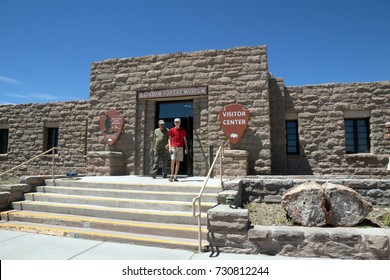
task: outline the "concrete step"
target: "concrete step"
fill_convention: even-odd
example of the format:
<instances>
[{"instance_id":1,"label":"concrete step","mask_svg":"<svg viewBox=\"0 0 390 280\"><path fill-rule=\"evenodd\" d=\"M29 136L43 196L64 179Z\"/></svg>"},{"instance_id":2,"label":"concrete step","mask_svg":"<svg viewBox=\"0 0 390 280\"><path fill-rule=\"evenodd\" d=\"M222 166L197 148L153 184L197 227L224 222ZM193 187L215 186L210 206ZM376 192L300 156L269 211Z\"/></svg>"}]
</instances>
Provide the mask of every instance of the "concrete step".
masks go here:
<instances>
[{"instance_id":1,"label":"concrete step","mask_svg":"<svg viewBox=\"0 0 390 280\"><path fill-rule=\"evenodd\" d=\"M135 190L113 189L107 189L87 187L88 188L81 187L59 186L42 186L36 188L37 192L48 193L89 196L108 197L116 198L137 199L163 200L178 201L186 201L190 202L195 197L199 194L198 193L188 192L183 192L187 190L185 188L181 192L171 191L157 191ZM217 202L217 193L204 193L202 197L202 202Z\"/></svg>"},{"instance_id":2,"label":"concrete step","mask_svg":"<svg viewBox=\"0 0 390 280\"><path fill-rule=\"evenodd\" d=\"M69 237L80 238L113 242L129 243L134 244L152 246L161 246L169 248L176 248L190 250L195 250L198 246L198 241L193 239L180 238L176 237L175 238L169 237L150 235L127 233L103 230L78 228L72 227L67 227L52 225L44 225L32 223L18 222L14 221L10 222L0 223L0 229L15 230L19 231L36 233L60 236Z\"/></svg>"},{"instance_id":3,"label":"concrete step","mask_svg":"<svg viewBox=\"0 0 390 280\"><path fill-rule=\"evenodd\" d=\"M170 211L185 211L192 212L192 202L176 201L157 200L135 199L130 199L106 197L75 195L68 195L52 193L27 193L24 195L26 200L46 202L64 203L88 205L94 205L108 207L126 208L143 209ZM216 205L216 203L203 202L201 209L205 212Z\"/></svg>"},{"instance_id":4,"label":"concrete step","mask_svg":"<svg viewBox=\"0 0 390 280\"><path fill-rule=\"evenodd\" d=\"M1 212L1 221L20 222L69 227L85 228L90 229L107 230L121 232L152 235L157 233L161 236L177 237L193 239L198 239L198 226L192 225L175 224L143 222L141 221L128 221L116 219L109 219L89 217L85 216L60 214L30 211L9 210L11 211ZM202 227L202 237L205 241L207 231L206 227Z\"/></svg>"},{"instance_id":5,"label":"concrete step","mask_svg":"<svg viewBox=\"0 0 390 280\"><path fill-rule=\"evenodd\" d=\"M130 178L128 182L110 182L112 181L102 182L92 181L84 178L82 180L62 179L50 180L46 180L45 182L47 186L59 186L64 187L68 186L70 187L91 188L112 189L125 190L153 191L168 192L189 192L198 194L203 185L203 181L191 181L189 180L181 182L169 182L167 179L153 180L146 178L143 180L131 181ZM208 185L205 190L205 193L217 193L223 190L220 186L212 185Z\"/></svg>"},{"instance_id":6,"label":"concrete step","mask_svg":"<svg viewBox=\"0 0 390 280\"><path fill-rule=\"evenodd\" d=\"M188 224L193 225L197 224L197 219L192 216L192 212L186 211L162 211L146 209L126 208L109 207L105 206L73 204L68 203L50 202L25 200L12 203L14 210L23 210L43 212L66 214L113 219L132 220L150 222L170 223L181 224ZM206 213L202 213L202 224L206 225Z\"/></svg>"}]
</instances>

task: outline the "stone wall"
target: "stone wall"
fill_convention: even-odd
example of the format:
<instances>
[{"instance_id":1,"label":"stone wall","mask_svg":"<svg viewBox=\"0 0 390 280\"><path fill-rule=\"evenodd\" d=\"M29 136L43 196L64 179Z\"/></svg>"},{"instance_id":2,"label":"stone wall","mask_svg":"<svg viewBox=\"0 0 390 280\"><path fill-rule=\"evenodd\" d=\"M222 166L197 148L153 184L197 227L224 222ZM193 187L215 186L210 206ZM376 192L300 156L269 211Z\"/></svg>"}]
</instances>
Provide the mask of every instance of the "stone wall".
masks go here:
<instances>
[{"instance_id":1,"label":"stone wall","mask_svg":"<svg viewBox=\"0 0 390 280\"><path fill-rule=\"evenodd\" d=\"M211 252L221 252L255 254L281 255L295 257L351 259L355 259L390 260L390 229L376 228L344 228L340 227L334 228L303 227L297 226L266 226L250 225L248 210L239 208L233 208L226 205L218 205L208 211L208 229L209 231L207 236L210 246Z\"/></svg>"},{"instance_id":2,"label":"stone wall","mask_svg":"<svg viewBox=\"0 0 390 280\"><path fill-rule=\"evenodd\" d=\"M351 188L363 196L364 199L374 205L389 207L390 205L390 179L365 179L363 178L357 179L335 178L320 178L316 176L301 176L300 178L289 176L280 177L256 178L246 178L242 180L242 197L243 203L250 202L280 203L283 195L288 189L308 181L313 181L322 184L327 182L344 185ZM230 185L228 185L228 189L231 189Z\"/></svg>"},{"instance_id":3,"label":"stone wall","mask_svg":"<svg viewBox=\"0 0 390 280\"><path fill-rule=\"evenodd\" d=\"M124 156L124 174L149 174L150 161L148 157L151 139L150 132L154 127L155 122L156 100L137 100L137 92L144 91L187 87L208 86L208 95L191 97L194 103L194 175L206 175L208 164L207 152L210 145L217 147L226 139L221 130L218 118L218 112L226 105L238 102L251 111L249 125L239 143L228 147L235 150L247 150L249 154L249 174L271 174L271 154L267 55L265 46L257 47L241 47L225 50L213 50L189 53L181 53L122 59L115 59L93 63L91 69L91 81L90 90L91 110L89 114L88 145L88 150L99 151L115 151L122 152ZM109 146L104 143L99 128L99 116L108 109L115 109L125 116L125 126L122 135L114 145ZM163 102L168 99L158 99Z\"/></svg>"},{"instance_id":4,"label":"stone wall","mask_svg":"<svg viewBox=\"0 0 390 280\"><path fill-rule=\"evenodd\" d=\"M244 177L248 175L248 164L249 152L246 150L223 150L222 155L222 164L223 168L222 173L224 177ZM220 176L221 171L220 168L220 156L215 163L214 172L215 176Z\"/></svg>"},{"instance_id":5,"label":"stone wall","mask_svg":"<svg viewBox=\"0 0 390 280\"><path fill-rule=\"evenodd\" d=\"M24 193L30 192L33 189L27 184L8 184L4 185L0 185L0 211L5 211L11 209L11 205L13 203L11 202L24 200Z\"/></svg>"},{"instance_id":6,"label":"stone wall","mask_svg":"<svg viewBox=\"0 0 390 280\"><path fill-rule=\"evenodd\" d=\"M87 114L90 103L83 101L77 101L73 102L49 103L9 105L4 105L0 106L0 124L9 128L8 149L8 154L0 154L0 173L5 171L24 162L45 151L45 143L46 141L45 128L50 127L59 127L59 146L61 149L60 156L55 156L55 169L57 174L63 174L68 171L72 170L81 173L85 173L86 169L86 144L87 138L86 134L87 122ZM39 159L21 167L11 174L16 176L27 175L38 175L51 174L52 166L52 155L45 155Z\"/></svg>"},{"instance_id":7,"label":"stone wall","mask_svg":"<svg viewBox=\"0 0 390 280\"><path fill-rule=\"evenodd\" d=\"M24 194L27 193L36 191L36 187L45 185L45 180L50 178L51 180L53 176L23 176L18 183L12 184L0 184L0 211L4 211L12 209L12 202L24 200ZM58 175L54 177L56 178L66 177L64 176L58 176Z\"/></svg>"},{"instance_id":8,"label":"stone wall","mask_svg":"<svg viewBox=\"0 0 390 280\"><path fill-rule=\"evenodd\" d=\"M286 119L295 115L298 122L298 127L300 150L300 155L287 155L286 165L281 164L284 159L275 158L287 153L283 149L283 143L273 143L273 173L290 174L338 174L367 175L373 177L389 176L386 167L389 159L390 147L390 141L384 137L385 131L384 123L390 120L390 109L388 105L390 101L390 82L357 83L312 85L299 87L291 87L283 88L281 80L273 80L271 91L271 109L273 124L272 130L279 130L282 122L278 121L284 112ZM371 148L370 153L354 154L345 154L345 140L344 119L348 116L365 116L370 118L370 136ZM272 141L277 138L279 134L273 134ZM285 139L285 134L280 134L279 139ZM283 99L286 106L280 106Z\"/></svg>"}]
</instances>

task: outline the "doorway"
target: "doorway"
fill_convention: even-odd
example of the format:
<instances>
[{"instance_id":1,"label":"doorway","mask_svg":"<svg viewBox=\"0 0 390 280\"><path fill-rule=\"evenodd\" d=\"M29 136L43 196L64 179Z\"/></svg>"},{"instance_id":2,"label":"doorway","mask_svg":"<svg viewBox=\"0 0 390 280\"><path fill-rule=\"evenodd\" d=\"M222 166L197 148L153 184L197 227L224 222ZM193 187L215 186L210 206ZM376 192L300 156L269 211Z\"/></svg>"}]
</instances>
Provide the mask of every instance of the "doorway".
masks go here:
<instances>
[{"instance_id":1,"label":"doorway","mask_svg":"<svg viewBox=\"0 0 390 280\"><path fill-rule=\"evenodd\" d=\"M177 101L157 102L157 110L156 114L155 127L158 127L158 122L160 119L164 120L166 124L166 128L170 129L174 127L174 118L181 118L181 127L185 130L187 134L188 154L184 156L183 162L181 162L179 170L179 175L193 176L193 100L186 100L184 101ZM169 168L170 168L170 163L168 164Z\"/></svg>"}]
</instances>

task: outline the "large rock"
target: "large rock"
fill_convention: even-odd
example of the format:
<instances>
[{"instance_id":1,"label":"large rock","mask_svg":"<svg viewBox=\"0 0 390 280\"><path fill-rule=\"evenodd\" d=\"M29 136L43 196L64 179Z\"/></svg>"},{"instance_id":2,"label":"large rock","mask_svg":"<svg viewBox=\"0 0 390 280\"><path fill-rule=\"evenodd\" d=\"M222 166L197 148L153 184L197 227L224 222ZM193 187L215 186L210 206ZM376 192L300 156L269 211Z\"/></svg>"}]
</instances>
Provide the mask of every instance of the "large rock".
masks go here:
<instances>
[{"instance_id":1,"label":"large rock","mask_svg":"<svg viewBox=\"0 0 390 280\"><path fill-rule=\"evenodd\" d=\"M306 226L321 226L326 224L326 218L327 212L325 204L326 200L324 191L320 185L314 182L306 182L288 190L285 194L282 199L282 206L286 211L288 216L291 217L294 222L295 223Z\"/></svg>"},{"instance_id":2,"label":"large rock","mask_svg":"<svg viewBox=\"0 0 390 280\"><path fill-rule=\"evenodd\" d=\"M330 208L328 212L328 219L327 223L336 226L353 226L363 221L366 216L372 211L372 205L365 201L357 192L350 188L340 185L330 183L326 183L322 185L324 189Z\"/></svg>"},{"instance_id":3,"label":"large rock","mask_svg":"<svg viewBox=\"0 0 390 280\"><path fill-rule=\"evenodd\" d=\"M325 182L322 186L314 182L306 182L292 188L286 192L282 199L282 205L285 210L294 223L306 226L322 226L326 224L336 226L354 226L362 221L372 210L372 206L367 202L356 192L350 188L340 185Z\"/></svg>"}]
</instances>

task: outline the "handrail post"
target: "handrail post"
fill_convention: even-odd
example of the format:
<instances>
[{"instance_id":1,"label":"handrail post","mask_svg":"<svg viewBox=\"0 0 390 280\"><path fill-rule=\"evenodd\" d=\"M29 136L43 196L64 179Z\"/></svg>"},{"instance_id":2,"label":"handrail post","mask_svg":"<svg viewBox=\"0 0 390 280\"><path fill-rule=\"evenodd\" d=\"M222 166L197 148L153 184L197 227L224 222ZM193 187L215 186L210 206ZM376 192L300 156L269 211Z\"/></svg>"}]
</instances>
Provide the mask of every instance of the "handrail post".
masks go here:
<instances>
[{"instance_id":1,"label":"handrail post","mask_svg":"<svg viewBox=\"0 0 390 280\"><path fill-rule=\"evenodd\" d=\"M15 170L28 163L40 157L48 154L52 151L54 151L52 150L57 148L55 147L56 148L52 148L45 151L36 156L35 156L32 158L16 166L0 174L0 177L4 175L5 174L10 173L10 172Z\"/></svg>"},{"instance_id":2,"label":"handrail post","mask_svg":"<svg viewBox=\"0 0 390 280\"><path fill-rule=\"evenodd\" d=\"M212 164L214 157L214 147L215 146L211 145L209 147L209 165L211 168ZM212 171L210 175L210 178L214 178L214 172Z\"/></svg>"},{"instance_id":3,"label":"handrail post","mask_svg":"<svg viewBox=\"0 0 390 280\"><path fill-rule=\"evenodd\" d=\"M219 155L220 165L220 184L222 188L223 168L222 160L223 152L223 146L221 146L221 150Z\"/></svg>"},{"instance_id":4,"label":"handrail post","mask_svg":"<svg viewBox=\"0 0 390 280\"><path fill-rule=\"evenodd\" d=\"M55 149L53 146L52 153L52 179L54 182L54 161Z\"/></svg>"},{"instance_id":5,"label":"handrail post","mask_svg":"<svg viewBox=\"0 0 390 280\"><path fill-rule=\"evenodd\" d=\"M201 198L199 198L198 201L198 234L199 246L198 248L199 252L202 252L202 239L201 222Z\"/></svg>"},{"instance_id":6,"label":"handrail post","mask_svg":"<svg viewBox=\"0 0 390 280\"><path fill-rule=\"evenodd\" d=\"M221 172L221 188L222 186L222 172L223 174L222 165L222 153L223 149L222 145L221 145L218 150L212 163L210 167L207 175L204 181L204 183L197 197L195 197L192 201L192 213L193 217L197 217L198 219L198 230L199 252L202 252L202 241L201 222L201 197L210 177L212 171L218 159L218 157L220 158ZM196 209L196 201L198 206L197 212Z\"/></svg>"}]
</instances>

